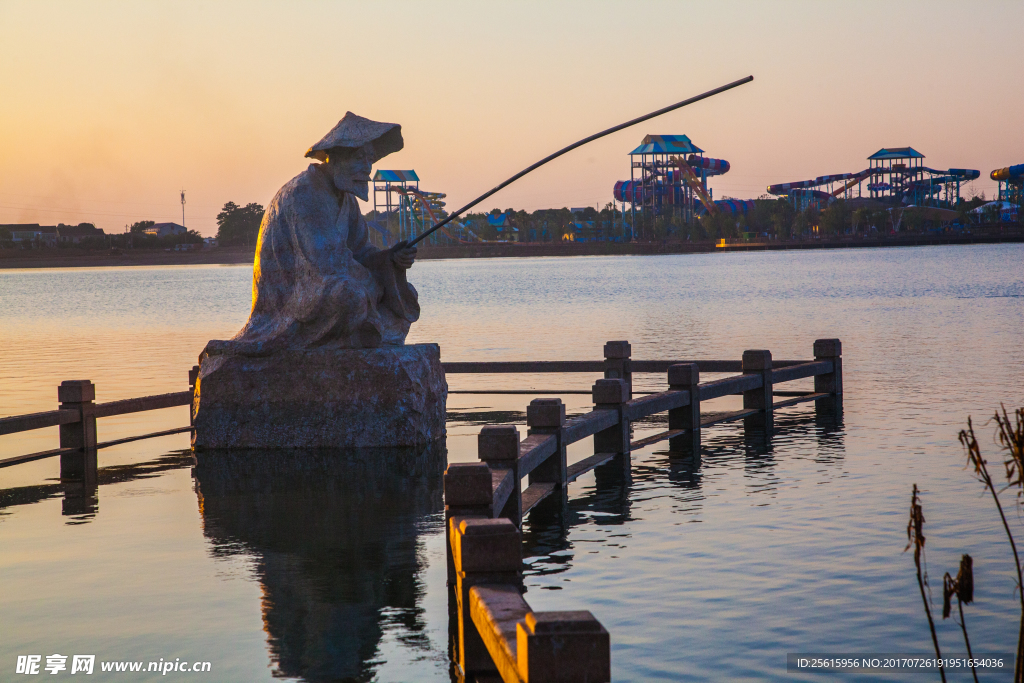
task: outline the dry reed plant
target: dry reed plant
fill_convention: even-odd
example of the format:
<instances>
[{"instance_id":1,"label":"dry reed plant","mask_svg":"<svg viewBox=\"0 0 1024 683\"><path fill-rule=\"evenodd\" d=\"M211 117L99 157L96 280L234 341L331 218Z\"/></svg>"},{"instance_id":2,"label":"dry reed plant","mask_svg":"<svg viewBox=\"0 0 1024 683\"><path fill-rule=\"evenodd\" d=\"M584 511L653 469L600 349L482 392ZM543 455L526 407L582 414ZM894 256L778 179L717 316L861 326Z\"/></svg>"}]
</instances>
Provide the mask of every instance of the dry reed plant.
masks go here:
<instances>
[{"instance_id":1,"label":"dry reed plant","mask_svg":"<svg viewBox=\"0 0 1024 683\"><path fill-rule=\"evenodd\" d=\"M996 441L1005 455L1003 462L1007 484L1000 489L994 481L988 467L988 462L982 455L970 416L967 428L959 433L959 439L966 451L969 466L973 466L974 474L991 495L1012 550L1017 576L1015 590L1020 601L1021 615L1015 663L1014 683L1024 683L1024 575L1015 537L1008 520L999 493L1015 488L1019 515L1024 509L1024 408L1018 408L1011 419L1005 407L1001 405L1001 412L997 410L992 418L997 426ZM913 547L918 582L937 657L941 660L940 649L926 589L928 585L927 570L921 570L925 540L923 528L925 522L917 485L914 483L907 531L908 543L903 552ZM957 598L961 626L969 658L974 659L963 611L963 604L972 604L974 593L973 560L970 555L964 554L961 559L960 567L955 579L947 572L943 579L943 619L950 617L953 597ZM978 681L976 668L972 666L973 680ZM941 680L946 681L944 669L940 666Z\"/></svg>"},{"instance_id":2,"label":"dry reed plant","mask_svg":"<svg viewBox=\"0 0 1024 683\"><path fill-rule=\"evenodd\" d=\"M907 529L908 542L904 552L914 547L914 560L917 572L917 578L937 658L939 662L939 669L942 681L946 681L945 672L941 660L941 653L928 598L925 586L927 585L927 572L922 570L922 557L926 539L923 533L924 520L923 509L919 501L918 490L916 482L913 486L910 513Z\"/></svg>"},{"instance_id":3,"label":"dry reed plant","mask_svg":"<svg viewBox=\"0 0 1024 683\"><path fill-rule=\"evenodd\" d=\"M988 468L988 463L981 454L980 449L973 427L972 419L968 418L968 429L960 431L959 438L967 453L968 464L973 466L975 475L984 485L987 491L991 494L1012 550L1017 574L1016 590L1021 604L1021 618L1018 636L1014 678L1014 683L1024 683L1024 589L1024 575L1015 539L999 497L1000 492L993 480ZM1018 506L1024 501L1024 476L1024 407L1015 410L1012 422L1005 408L1001 405L1002 413L996 411L993 418L997 425L997 442L1006 455L1003 463L1007 482L1004 490L1016 487Z\"/></svg>"},{"instance_id":4,"label":"dry reed plant","mask_svg":"<svg viewBox=\"0 0 1024 683\"><path fill-rule=\"evenodd\" d=\"M970 604L973 600L973 561L970 555L964 553L961 559L960 568L955 579L947 572L944 576L943 583L943 619L949 618L951 610L951 599L954 595L957 597L961 628L963 632L969 660L974 660L962 607L964 603ZM976 668L972 662L971 667L973 676L976 683L978 680Z\"/></svg>"}]
</instances>

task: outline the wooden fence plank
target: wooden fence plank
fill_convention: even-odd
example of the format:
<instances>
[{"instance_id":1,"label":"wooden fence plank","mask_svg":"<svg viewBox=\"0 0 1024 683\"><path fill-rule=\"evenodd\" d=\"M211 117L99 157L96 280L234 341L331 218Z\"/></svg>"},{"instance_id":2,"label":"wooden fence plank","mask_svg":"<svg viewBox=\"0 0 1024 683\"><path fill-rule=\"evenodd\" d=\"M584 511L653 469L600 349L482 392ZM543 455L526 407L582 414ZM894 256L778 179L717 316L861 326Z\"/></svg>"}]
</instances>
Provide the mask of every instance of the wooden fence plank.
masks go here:
<instances>
[{"instance_id":1,"label":"wooden fence plank","mask_svg":"<svg viewBox=\"0 0 1024 683\"><path fill-rule=\"evenodd\" d=\"M828 373L832 372L832 365L831 361L814 361L772 370L773 383L786 382Z\"/></svg>"},{"instance_id":2,"label":"wooden fence plank","mask_svg":"<svg viewBox=\"0 0 1024 683\"><path fill-rule=\"evenodd\" d=\"M574 372L604 373L604 361L496 361L494 362L442 362L443 369L447 373L568 373Z\"/></svg>"},{"instance_id":3,"label":"wooden fence plank","mask_svg":"<svg viewBox=\"0 0 1024 683\"><path fill-rule=\"evenodd\" d=\"M492 490L492 498L491 507L493 516L500 516L501 511L514 489L514 473L512 469L507 469L491 468Z\"/></svg>"},{"instance_id":4,"label":"wooden fence plank","mask_svg":"<svg viewBox=\"0 0 1024 683\"><path fill-rule=\"evenodd\" d=\"M617 455L614 453L597 453L573 464L567 466L567 482L575 481L577 478L603 464Z\"/></svg>"},{"instance_id":5,"label":"wooden fence plank","mask_svg":"<svg viewBox=\"0 0 1024 683\"><path fill-rule=\"evenodd\" d=\"M555 485L552 481L532 484L522 491L522 512L524 515L544 498L555 490Z\"/></svg>"},{"instance_id":6,"label":"wooden fence plank","mask_svg":"<svg viewBox=\"0 0 1024 683\"><path fill-rule=\"evenodd\" d=\"M729 395L739 394L745 391L758 388L762 385L761 377L757 375L742 375L700 384L700 398L701 402Z\"/></svg>"},{"instance_id":7,"label":"wooden fence plank","mask_svg":"<svg viewBox=\"0 0 1024 683\"><path fill-rule=\"evenodd\" d=\"M566 421L563 436L566 444L575 443L598 432L618 424L618 416L615 410L596 410Z\"/></svg>"},{"instance_id":8,"label":"wooden fence plank","mask_svg":"<svg viewBox=\"0 0 1024 683\"><path fill-rule=\"evenodd\" d=\"M557 438L552 435L531 435L520 441L519 471L521 476L525 476L555 452L557 445Z\"/></svg>"},{"instance_id":9,"label":"wooden fence plank","mask_svg":"<svg viewBox=\"0 0 1024 683\"><path fill-rule=\"evenodd\" d=\"M757 415L760 411L756 409L747 409L735 411L718 413L712 413L701 419L701 427L722 423L729 422Z\"/></svg>"},{"instance_id":10,"label":"wooden fence plank","mask_svg":"<svg viewBox=\"0 0 1024 683\"><path fill-rule=\"evenodd\" d=\"M497 584L473 586L469 591L470 613L472 621L481 637L504 683L523 683L524 681L519 672L517 650L517 623L532 611L515 586Z\"/></svg>"},{"instance_id":11,"label":"wooden fence plank","mask_svg":"<svg viewBox=\"0 0 1024 683\"><path fill-rule=\"evenodd\" d=\"M690 396L688 391L671 390L627 401L623 409L627 420L634 421L652 415L688 405L690 400Z\"/></svg>"},{"instance_id":12,"label":"wooden fence plank","mask_svg":"<svg viewBox=\"0 0 1024 683\"><path fill-rule=\"evenodd\" d=\"M664 440L673 438L681 435L685 433L686 429L679 429L675 430L670 430L658 433L630 443L630 449L634 450L642 448Z\"/></svg>"},{"instance_id":13,"label":"wooden fence plank","mask_svg":"<svg viewBox=\"0 0 1024 683\"><path fill-rule=\"evenodd\" d=\"M192 431L194 428L191 426L166 430L109 441L95 444L96 449L99 449L122 444L136 441Z\"/></svg>"},{"instance_id":14,"label":"wooden fence plank","mask_svg":"<svg viewBox=\"0 0 1024 683\"><path fill-rule=\"evenodd\" d=\"M790 406L809 401L815 401L820 399L829 397L830 393L809 393L798 397L777 402L775 402L773 407L776 409L778 408Z\"/></svg>"},{"instance_id":15,"label":"wooden fence plank","mask_svg":"<svg viewBox=\"0 0 1024 683\"><path fill-rule=\"evenodd\" d=\"M540 390L529 389L483 390L453 390L449 389L448 394L501 395L557 396L574 394L587 395L591 395L591 390L585 389L562 389Z\"/></svg>"},{"instance_id":16,"label":"wooden fence plank","mask_svg":"<svg viewBox=\"0 0 1024 683\"><path fill-rule=\"evenodd\" d=\"M4 435L65 424L70 424L78 422L80 418L78 410L65 409L0 418L0 435Z\"/></svg>"},{"instance_id":17,"label":"wooden fence plank","mask_svg":"<svg viewBox=\"0 0 1024 683\"><path fill-rule=\"evenodd\" d=\"M94 413L97 418L159 409L190 405L193 399L192 391L183 391L172 393L120 400L96 405Z\"/></svg>"},{"instance_id":18,"label":"wooden fence plank","mask_svg":"<svg viewBox=\"0 0 1024 683\"><path fill-rule=\"evenodd\" d=\"M670 366L678 364L697 364L701 373L732 373L741 371L741 361L737 360L672 360L668 361L656 360L631 360L632 372L666 373Z\"/></svg>"},{"instance_id":19,"label":"wooden fence plank","mask_svg":"<svg viewBox=\"0 0 1024 683\"><path fill-rule=\"evenodd\" d=\"M602 361L468 361L464 362L444 362L442 365L446 373L454 374L473 373L493 374L508 373L599 373L604 371L606 364ZM696 363L701 373L727 373L740 372L742 368L741 360L641 360L631 359L631 372L664 373L672 365L679 364ZM780 360L774 362L775 367L781 368L808 363L804 360Z\"/></svg>"},{"instance_id":20,"label":"wooden fence plank","mask_svg":"<svg viewBox=\"0 0 1024 683\"><path fill-rule=\"evenodd\" d=\"M6 467L33 461L67 454L80 453L80 449L70 448L59 448L57 449L10 457L0 460L0 468Z\"/></svg>"}]
</instances>

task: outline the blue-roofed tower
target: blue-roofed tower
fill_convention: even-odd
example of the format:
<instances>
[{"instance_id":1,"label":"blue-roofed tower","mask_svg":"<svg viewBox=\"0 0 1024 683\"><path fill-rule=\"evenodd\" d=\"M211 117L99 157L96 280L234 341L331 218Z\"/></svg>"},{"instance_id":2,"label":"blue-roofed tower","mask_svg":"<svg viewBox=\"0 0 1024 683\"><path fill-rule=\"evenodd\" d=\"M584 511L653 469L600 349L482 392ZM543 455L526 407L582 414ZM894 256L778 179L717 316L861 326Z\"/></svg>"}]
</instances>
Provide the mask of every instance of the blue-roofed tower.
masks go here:
<instances>
[{"instance_id":1,"label":"blue-roofed tower","mask_svg":"<svg viewBox=\"0 0 1024 683\"><path fill-rule=\"evenodd\" d=\"M911 147L895 147L891 148L883 148L868 157L871 174L871 182L867 185L872 199L900 201L919 185L924 173L923 162L925 156Z\"/></svg>"},{"instance_id":2,"label":"blue-roofed tower","mask_svg":"<svg viewBox=\"0 0 1024 683\"><path fill-rule=\"evenodd\" d=\"M616 182L613 191L614 200L622 203L624 217L626 203L630 206L631 225L645 227L632 233L633 237L649 238L654 235L644 235L654 227L656 217L668 218L668 234L688 234L682 226L693 223L704 210L716 211L707 182L709 177L723 174L729 171L731 165L725 160L705 157L705 152L686 135L648 134L635 149L629 152L631 163L631 180Z\"/></svg>"}]
</instances>

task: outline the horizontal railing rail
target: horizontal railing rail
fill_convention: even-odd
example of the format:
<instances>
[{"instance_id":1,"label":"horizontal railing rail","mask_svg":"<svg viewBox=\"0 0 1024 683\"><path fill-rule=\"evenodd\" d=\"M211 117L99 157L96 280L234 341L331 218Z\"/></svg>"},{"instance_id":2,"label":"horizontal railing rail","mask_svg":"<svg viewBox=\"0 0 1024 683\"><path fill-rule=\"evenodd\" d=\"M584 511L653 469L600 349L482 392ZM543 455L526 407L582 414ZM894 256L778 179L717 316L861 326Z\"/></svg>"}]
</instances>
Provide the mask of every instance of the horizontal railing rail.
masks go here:
<instances>
[{"instance_id":1,"label":"horizontal railing rail","mask_svg":"<svg viewBox=\"0 0 1024 683\"><path fill-rule=\"evenodd\" d=\"M618 460L621 468L630 469L630 451L668 440L671 453L686 455L699 465L701 428L742 419L771 437L775 409L830 398L842 401L841 346L839 340L816 340L813 360L773 361L770 351L746 351L740 361L631 361L628 342L608 342L603 362L501 362L445 364L446 372L604 372L591 389L595 409L567 420L561 398L536 398L527 407L527 434L522 440L515 425L485 426L478 435L478 463L451 463L445 473L445 501L449 530L449 580L458 597L459 634L453 653L465 676L496 674L504 681L554 680L575 681L608 680L610 665L608 634L590 613L533 613L514 579L521 570L519 525L526 514L548 496L559 495L565 503L568 484L586 472ZM639 372L667 372L669 390L632 398L632 374ZM668 412L668 430L630 442L631 423ZM743 397L743 409L701 415L701 403L735 394ZM594 438L594 454L569 465L566 448L589 437ZM813 377L814 391L776 391L774 385ZM550 652L587 653L561 658L536 648L550 646L552 633L572 634ZM472 569L467 569L465 543L476 533L479 552ZM700 383L701 372L741 374ZM511 550L496 552L497 523ZM518 393L542 393L536 390L514 390Z\"/></svg>"},{"instance_id":2,"label":"horizontal railing rail","mask_svg":"<svg viewBox=\"0 0 1024 683\"><path fill-rule=\"evenodd\" d=\"M586 372L600 373L604 371L605 365L603 361L483 361L471 362L443 362L442 367L447 374L466 373L561 373Z\"/></svg>"},{"instance_id":3,"label":"horizontal railing rail","mask_svg":"<svg viewBox=\"0 0 1024 683\"><path fill-rule=\"evenodd\" d=\"M762 378L756 375L739 375L701 384L699 388L701 402L726 396L738 394L762 387Z\"/></svg>"},{"instance_id":4,"label":"horizontal railing rail","mask_svg":"<svg viewBox=\"0 0 1024 683\"><path fill-rule=\"evenodd\" d=\"M51 457L76 454L81 452L81 449L73 448L59 448L50 450L10 457L4 459L0 459L0 468L34 461Z\"/></svg>"},{"instance_id":5,"label":"horizontal railing rail","mask_svg":"<svg viewBox=\"0 0 1024 683\"><path fill-rule=\"evenodd\" d=\"M567 443L574 443L615 425L619 422L619 417L616 411L599 409L566 421L564 436Z\"/></svg>"},{"instance_id":6,"label":"horizontal railing rail","mask_svg":"<svg viewBox=\"0 0 1024 683\"><path fill-rule=\"evenodd\" d=\"M113 401L94 405L92 416L98 418L190 405L193 399L193 391L186 391ZM0 435L4 435L81 422L82 418L80 411L71 409L62 409L32 414L0 418Z\"/></svg>"},{"instance_id":7,"label":"horizontal railing rail","mask_svg":"<svg viewBox=\"0 0 1024 683\"><path fill-rule=\"evenodd\" d=\"M120 400L96 405L94 415L98 418L176 407L191 405L193 401L193 391L186 391L135 398Z\"/></svg>"},{"instance_id":8,"label":"horizontal railing rail","mask_svg":"<svg viewBox=\"0 0 1024 683\"><path fill-rule=\"evenodd\" d=\"M516 373L521 374L548 373L602 373L606 367L606 361L456 361L441 363L446 374L465 374L469 373L490 374ZM741 372L741 361L727 360L630 360L632 373L665 373L670 366L680 364L696 364L702 373L722 373ZM807 360L774 360L774 365L779 368L802 364L807 364Z\"/></svg>"},{"instance_id":9,"label":"horizontal railing rail","mask_svg":"<svg viewBox=\"0 0 1024 683\"><path fill-rule=\"evenodd\" d=\"M81 418L79 412L74 410L54 410L38 413L0 418L0 435L4 435L68 424L79 422Z\"/></svg>"},{"instance_id":10,"label":"horizontal railing rail","mask_svg":"<svg viewBox=\"0 0 1024 683\"><path fill-rule=\"evenodd\" d=\"M778 369L773 369L772 374L772 379L773 383L779 383L811 377L832 372L832 363L829 361L817 361L813 362L806 362Z\"/></svg>"},{"instance_id":11,"label":"horizontal railing rail","mask_svg":"<svg viewBox=\"0 0 1024 683\"><path fill-rule=\"evenodd\" d=\"M189 374L189 390L99 403L94 402L95 388L90 380L65 381L57 388L60 407L56 410L24 415L0 418L0 435L7 435L57 426L60 430L60 448L0 459L1 468L53 457L61 457L61 478L70 472L77 476L81 470L81 463L75 462L76 456L85 455L100 449L131 442L192 431L192 426L163 430L102 442L97 442L96 419L154 410L193 405L198 369L196 365Z\"/></svg>"},{"instance_id":12,"label":"horizontal railing rail","mask_svg":"<svg viewBox=\"0 0 1024 683\"><path fill-rule=\"evenodd\" d=\"M626 419L633 421L659 413L689 405L691 399L689 391L670 390L665 392L649 395L642 398L633 399L627 402L624 407Z\"/></svg>"}]
</instances>

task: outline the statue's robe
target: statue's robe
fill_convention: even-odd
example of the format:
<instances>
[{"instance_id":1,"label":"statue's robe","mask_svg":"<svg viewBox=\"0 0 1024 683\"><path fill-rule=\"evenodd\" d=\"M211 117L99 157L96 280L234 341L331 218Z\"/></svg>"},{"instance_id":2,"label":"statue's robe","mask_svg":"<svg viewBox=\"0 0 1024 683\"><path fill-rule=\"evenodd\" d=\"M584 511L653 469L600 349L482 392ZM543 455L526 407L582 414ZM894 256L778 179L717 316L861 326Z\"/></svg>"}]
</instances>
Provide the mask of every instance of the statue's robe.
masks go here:
<instances>
[{"instance_id":1,"label":"statue's robe","mask_svg":"<svg viewBox=\"0 0 1024 683\"><path fill-rule=\"evenodd\" d=\"M416 289L406 281L406 271L393 263L390 252L377 249L368 240L368 228L353 194L338 191L328 173L314 163L279 190L267 209L260 228L254 265L252 307L249 321L231 341L210 341L204 354L265 355L279 349L299 349L329 346L340 348L368 348L403 345L411 324L420 317Z\"/></svg>"}]
</instances>

